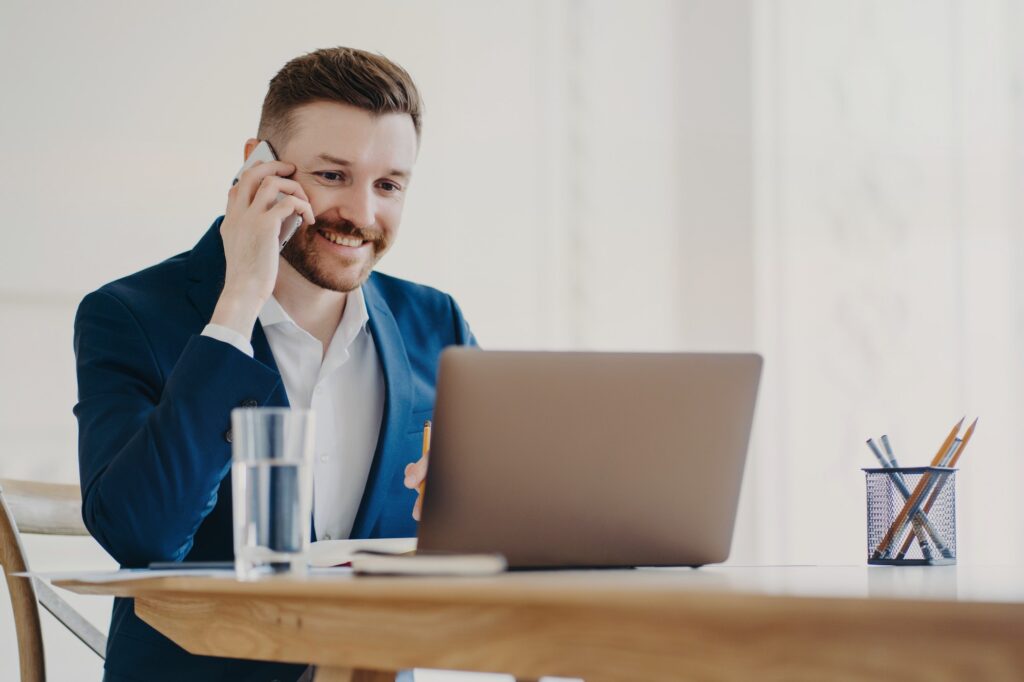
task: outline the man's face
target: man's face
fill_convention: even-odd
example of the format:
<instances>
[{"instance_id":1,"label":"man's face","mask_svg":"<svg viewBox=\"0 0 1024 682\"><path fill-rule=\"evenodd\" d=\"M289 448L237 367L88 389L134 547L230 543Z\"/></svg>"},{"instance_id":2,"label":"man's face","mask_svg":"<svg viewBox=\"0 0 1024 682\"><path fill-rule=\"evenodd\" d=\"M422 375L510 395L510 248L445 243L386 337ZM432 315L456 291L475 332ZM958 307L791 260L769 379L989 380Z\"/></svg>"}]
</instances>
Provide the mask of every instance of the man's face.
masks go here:
<instances>
[{"instance_id":1,"label":"man's face","mask_svg":"<svg viewBox=\"0 0 1024 682\"><path fill-rule=\"evenodd\" d=\"M274 149L280 159L294 164L297 169L293 178L302 186L310 201L317 221L313 226L301 226L281 253L287 262L308 280L325 289L350 291L364 284L377 262L392 245L398 232L404 201L417 151L417 138L411 117L407 114L392 113L377 116L355 107L329 102L315 102L293 110L294 132L281 149Z\"/></svg>"}]
</instances>

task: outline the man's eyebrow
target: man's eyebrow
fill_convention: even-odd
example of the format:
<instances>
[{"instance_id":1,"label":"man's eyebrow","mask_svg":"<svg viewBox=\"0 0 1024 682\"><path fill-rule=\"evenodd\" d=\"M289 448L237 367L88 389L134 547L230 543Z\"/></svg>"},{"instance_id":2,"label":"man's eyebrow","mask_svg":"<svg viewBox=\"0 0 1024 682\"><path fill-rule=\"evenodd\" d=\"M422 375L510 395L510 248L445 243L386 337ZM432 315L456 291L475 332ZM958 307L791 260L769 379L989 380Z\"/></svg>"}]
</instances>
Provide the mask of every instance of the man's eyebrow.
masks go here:
<instances>
[{"instance_id":1,"label":"man's eyebrow","mask_svg":"<svg viewBox=\"0 0 1024 682\"><path fill-rule=\"evenodd\" d=\"M345 167L349 167L353 164L350 161L324 153L321 153L317 158L320 160L337 165ZM404 179L408 179L410 175L409 171L405 171L398 169L392 169L386 175L398 177Z\"/></svg>"},{"instance_id":2,"label":"man's eyebrow","mask_svg":"<svg viewBox=\"0 0 1024 682\"><path fill-rule=\"evenodd\" d=\"M338 165L345 166L351 166L351 162L347 160L336 157L325 153L321 153L317 159Z\"/></svg>"}]
</instances>

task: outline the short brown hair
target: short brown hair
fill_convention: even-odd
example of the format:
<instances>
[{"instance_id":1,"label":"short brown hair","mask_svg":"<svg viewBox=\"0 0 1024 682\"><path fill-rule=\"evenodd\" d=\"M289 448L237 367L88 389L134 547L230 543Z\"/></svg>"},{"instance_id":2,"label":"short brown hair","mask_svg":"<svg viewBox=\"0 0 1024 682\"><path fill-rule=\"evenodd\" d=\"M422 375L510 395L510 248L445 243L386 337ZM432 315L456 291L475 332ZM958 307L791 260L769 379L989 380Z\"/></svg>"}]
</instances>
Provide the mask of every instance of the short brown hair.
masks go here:
<instances>
[{"instance_id":1,"label":"short brown hair","mask_svg":"<svg viewBox=\"0 0 1024 682\"><path fill-rule=\"evenodd\" d=\"M263 103L258 133L260 139L273 139L282 146L295 129L291 112L299 106L318 101L336 102L353 106L375 114L406 113L411 116L418 140L421 132L422 103L417 89L410 75L400 66L381 55L346 47L337 47L318 50L292 59L271 80Z\"/></svg>"}]
</instances>

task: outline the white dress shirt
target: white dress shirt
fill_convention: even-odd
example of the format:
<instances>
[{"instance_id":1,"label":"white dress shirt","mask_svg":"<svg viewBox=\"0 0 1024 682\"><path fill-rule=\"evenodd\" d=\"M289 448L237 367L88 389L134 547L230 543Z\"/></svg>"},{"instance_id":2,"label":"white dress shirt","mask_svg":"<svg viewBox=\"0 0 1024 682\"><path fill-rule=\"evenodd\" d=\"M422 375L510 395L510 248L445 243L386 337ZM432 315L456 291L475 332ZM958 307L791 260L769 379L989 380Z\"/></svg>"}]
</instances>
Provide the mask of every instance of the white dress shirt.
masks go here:
<instances>
[{"instance_id":1,"label":"white dress shirt","mask_svg":"<svg viewBox=\"0 0 1024 682\"><path fill-rule=\"evenodd\" d=\"M369 319L362 288L349 292L343 315L325 355L319 341L295 323L275 298L271 297L262 308L259 318L282 378L290 405L312 409L315 413L314 485L313 518L317 540L348 539L360 504L376 448L383 415L385 388L383 373L368 323ZM253 357L251 342L235 331L219 325L208 324L202 334L228 343Z\"/></svg>"}]
</instances>

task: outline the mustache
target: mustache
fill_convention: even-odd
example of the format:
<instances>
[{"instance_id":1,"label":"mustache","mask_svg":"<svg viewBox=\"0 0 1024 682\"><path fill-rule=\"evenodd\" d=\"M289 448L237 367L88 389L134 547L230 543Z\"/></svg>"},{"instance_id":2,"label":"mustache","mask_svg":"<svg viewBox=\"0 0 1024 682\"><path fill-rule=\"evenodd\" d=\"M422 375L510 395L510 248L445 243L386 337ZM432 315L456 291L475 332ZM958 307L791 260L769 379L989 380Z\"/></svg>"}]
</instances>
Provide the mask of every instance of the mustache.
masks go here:
<instances>
[{"instance_id":1,"label":"mustache","mask_svg":"<svg viewBox=\"0 0 1024 682\"><path fill-rule=\"evenodd\" d=\"M380 243L384 240L384 236L381 231L359 228L351 222L346 220L339 221L335 221L324 219L317 217L312 229L328 231L341 235L370 242Z\"/></svg>"}]
</instances>

